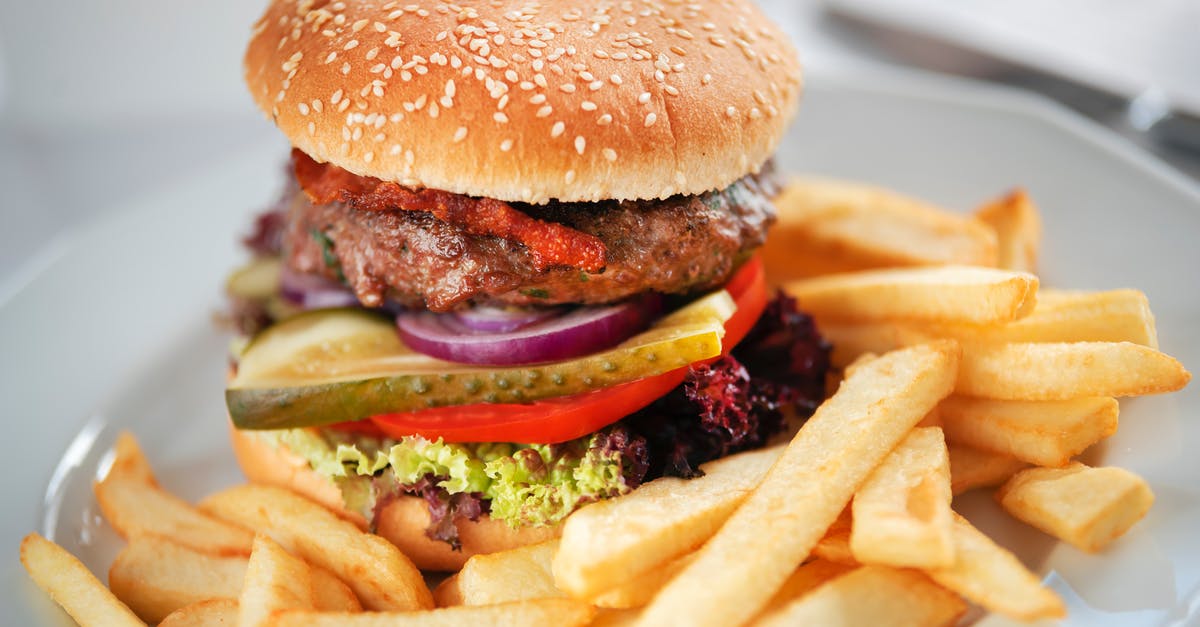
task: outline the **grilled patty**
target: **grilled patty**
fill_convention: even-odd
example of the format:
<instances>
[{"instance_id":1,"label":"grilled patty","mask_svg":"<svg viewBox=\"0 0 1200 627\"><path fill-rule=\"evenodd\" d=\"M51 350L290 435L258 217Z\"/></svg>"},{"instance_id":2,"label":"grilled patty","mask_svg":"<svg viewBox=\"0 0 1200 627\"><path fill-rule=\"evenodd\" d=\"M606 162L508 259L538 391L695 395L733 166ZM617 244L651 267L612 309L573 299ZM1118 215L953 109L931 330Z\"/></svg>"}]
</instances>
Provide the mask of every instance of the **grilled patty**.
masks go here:
<instances>
[{"instance_id":1,"label":"grilled patty","mask_svg":"<svg viewBox=\"0 0 1200 627\"><path fill-rule=\"evenodd\" d=\"M513 205L532 217L561 224L598 238L606 245L605 268L593 274L569 267L553 267L538 271L525 245L496 236L473 235L426 212L397 210L360 211L338 201L317 206L298 190L291 203L283 243L284 259L296 271L318 274L348 283L365 306L380 306L386 300L442 312L466 303L545 305L572 303L598 304L617 301L645 291L678 294L713 288L727 280L735 264L763 243L776 214L770 200L777 188L768 167L762 174L746 176L726 189L697 196L676 196L665 200L531 205Z\"/></svg>"}]
</instances>

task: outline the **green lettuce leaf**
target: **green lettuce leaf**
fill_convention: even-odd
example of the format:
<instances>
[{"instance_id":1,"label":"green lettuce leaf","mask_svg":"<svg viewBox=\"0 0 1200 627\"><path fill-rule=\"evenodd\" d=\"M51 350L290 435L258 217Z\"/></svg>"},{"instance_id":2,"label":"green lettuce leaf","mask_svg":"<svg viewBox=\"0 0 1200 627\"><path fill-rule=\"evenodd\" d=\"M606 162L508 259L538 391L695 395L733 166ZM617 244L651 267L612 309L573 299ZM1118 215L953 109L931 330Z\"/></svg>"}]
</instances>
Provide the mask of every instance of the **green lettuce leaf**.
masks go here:
<instances>
[{"instance_id":1,"label":"green lettuce leaf","mask_svg":"<svg viewBox=\"0 0 1200 627\"><path fill-rule=\"evenodd\" d=\"M313 470L333 481L342 491L346 507L371 519L377 494L419 484L425 477L432 477L448 494L477 493L490 505L490 516L514 526L555 524L585 503L630 492L620 453L598 445L595 434L570 442L552 445L528 445L501 443L449 443L412 436L397 440L376 438L346 432L310 428L245 432L275 446L283 446L307 460Z\"/></svg>"}]
</instances>

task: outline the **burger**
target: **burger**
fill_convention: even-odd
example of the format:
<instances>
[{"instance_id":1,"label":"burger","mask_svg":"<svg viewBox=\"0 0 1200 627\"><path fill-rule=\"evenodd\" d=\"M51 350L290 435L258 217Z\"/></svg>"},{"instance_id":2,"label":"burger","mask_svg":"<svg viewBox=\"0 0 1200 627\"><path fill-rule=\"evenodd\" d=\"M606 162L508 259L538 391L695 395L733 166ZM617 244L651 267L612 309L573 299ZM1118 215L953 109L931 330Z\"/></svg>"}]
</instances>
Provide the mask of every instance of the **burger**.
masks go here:
<instances>
[{"instance_id":1,"label":"burger","mask_svg":"<svg viewBox=\"0 0 1200 627\"><path fill-rule=\"evenodd\" d=\"M563 518L587 503L625 494L657 476L695 477L705 461L762 445L821 401L829 349L792 299L767 293L757 251L774 219L775 176L770 159L797 107L802 75L789 39L748 0L697 0L693 2L396 2L273 0L255 26L245 58L245 78L256 103L286 135L293 148L281 201L258 218L246 243L254 258L229 279L232 319L239 330L226 397L237 459L250 480L289 486L388 538L425 570L457 569L467 557L554 537Z\"/></svg>"}]
</instances>

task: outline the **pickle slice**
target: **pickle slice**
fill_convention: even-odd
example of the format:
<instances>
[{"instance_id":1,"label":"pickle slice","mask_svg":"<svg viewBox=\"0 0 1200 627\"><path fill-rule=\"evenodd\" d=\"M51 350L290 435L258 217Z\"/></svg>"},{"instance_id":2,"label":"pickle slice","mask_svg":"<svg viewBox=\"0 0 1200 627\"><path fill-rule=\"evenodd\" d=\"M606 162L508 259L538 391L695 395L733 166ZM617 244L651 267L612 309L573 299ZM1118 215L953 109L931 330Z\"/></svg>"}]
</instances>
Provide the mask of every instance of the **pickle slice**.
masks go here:
<instances>
[{"instance_id":1,"label":"pickle slice","mask_svg":"<svg viewBox=\"0 0 1200 627\"><path fill-rule=\"evenodd\" d=\"M232 272L226 282L226 289L229 294L249 300L265 300L279 295L282 263L279 257L257 257Z\"/></svg>"},{"instance_id":2,"label":"pickle slice","mask_svg":"<svg viewBox=\"0 0 1200 627\"><path fill-rule=\"evenodd\" d=\"M724 325L736 308L728 293L718 290L658 320L652 327L609 350L566 361L530 366L490 368L446 362L414 352L401 342L389 317L358 309L335 309L306 312L271 327L254 338L242 354L237 373L225 394L233 424L242 429L274 429L304 427L358 420L380 414L476 403L518 403L586 392L668 372L720 354Z\"/></svg>"}]
</instances>

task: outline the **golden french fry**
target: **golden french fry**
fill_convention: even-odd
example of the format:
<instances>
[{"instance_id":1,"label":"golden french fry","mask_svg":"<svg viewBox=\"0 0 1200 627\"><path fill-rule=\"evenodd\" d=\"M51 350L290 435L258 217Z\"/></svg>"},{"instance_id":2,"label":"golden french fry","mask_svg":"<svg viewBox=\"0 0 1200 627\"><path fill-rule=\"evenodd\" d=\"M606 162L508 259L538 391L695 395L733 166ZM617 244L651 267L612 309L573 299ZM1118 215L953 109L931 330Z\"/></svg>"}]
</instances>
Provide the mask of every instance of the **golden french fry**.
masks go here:
<instances>
[{"instance_id":1,"label":"golden french fry","mask_svg":"<svg viewBox=\"0 0 1200 627\"><path fill-rule=\"evenodd\" d=\"M645 484L627 495L591 504L572 514L565 522L558 552L552 562L556 586L577 598L591 598L692 550L707 540L757 484L781 453L783 447L773 447L759 451L738 454L702 465L705 475L696 479L660 478Z\"/></svg>"},{"instance_id":2,"label":"golden french fry","mask_svg":"<svg viewBox=\"0 0 1200 627\"><path fill-rule=\"evenodd\" d=\"M432 594L435 606L439 608L464 605L462 594L458 587L457 574L446 577L433 589Z\"/></svg>"},{"instance_id":3,"label":"golden french fry","mask_svg":"<svg viewBox=\"0 0 1200 627\"><path fill-rule=\"evenodd\" d=\"M33 580L82 627L142 626L146 625L136 615L115 596L76 558L56 543L47 540L37 533L31 533L22 540L20 547L20 560Z\"/></svg>"},{"instance_id":4,"label":"golden french fry","mask_svg":"<svg viewBox=\"0 0 1200 627\"><path fill-rule=\"evenodd\" d=\"M954 264L994 266L996 262L996 236L992 229L970 217L956 214L889 190L859 183L813 178L791 180L776 202L779 220L762 252L769 280L776 283L799 277L885 267Z\"/></svg>"},{"instance_id":5,"label":"golden french fry","mask_svg":"<svg viewBox=\"0 0 1200 627\"><path fill-rule=\"evenodd\" d=\"M208 599L238 599L248 559L240 556L225 557L203 553L155 536L134 536L118 555L110 568L108 577L110 590L148 623L158 623L180 608Z\"/></svg>"},{"instance_id":6,"label":"golden french fry","mask_svg":"<svg viewBox=\"0 0 1200 627\"><path fill-rule=\"evenodd\" d=\"M1013 343L1000 345L964 344L956 394L1003 400L1066 400L1084 397L1106 396L1119 397L1163 393L1182 389L1192 377L1176 359L1148 347L1126 342L1078 342L1074 343Z\"/></svg>"},{"instance_id":7,"label":"golden french fry","mask_svg":"<svg viewBox=\"0 0 1200 627\"><path fill-rule=\"evenodd\" d=\"M269 537L261 534L255 537L244 580L244 585L238 600L238 627L259 627L271 624L271 615L278 611L292 609L315 609L312 580L309 568L302 560L291 555Z\"/></svg>"},{"instance_id":8,"label":"golden french fry","mask_svg":"<svg viewBox=\"0 0 1200 627\"><path fill-rule=\"evenodd\" d=\"M108 576L110 589L145 621L153 623L164 620L166 616L184 607L206 599L223 599L236 600L242 590L248 559L241 556L218 556L201 552L156 536L139 536L131 539L129 543L118 555L111 567ZM359 611L361 607L353 593L345 584L323 569L311 567L316 609L331 611Z\"/></svg>"},{"instance_id":9,"label":"golden french fry","mask_svg":"<svg viewBox=\"0 0 1200 627\"><path fill-rule=\"evenodd\" d=\"M237 625L238 605L236 599L214 598L187 605L176 610L167 616L159 623L157 627L208 627L216 625L224 625L230 627Z\"/></svg>"},{"instance_id":10,"label":"golden french fry","mask_svg":"<svg viewBox=\"0 0 1200 627\"><path fill-rule=\"evenodd\" d=\"M760 613L754 624L775 614L790 603L809 593L823 584L849 572L855 570L855 565L834 562L821 559L816 559L800 566L784 583Z\"/></svg>"},{"instance_id":11,"label":"golden french fry","mask_svg":"<svg viewBox=\"0 0 1200 627\"><path fill-rule=\"evenodd\" d=\"M935 335L972 343L1045 342L1119 342L1126 341L1157 349L1158 345L1155 320L1144 294L1135 290L1116 290L1101 292L1067 292L1042 288L1038 293L1037 304L1028 316L1004 324L988 325L945 323L924 327L912 325L891 332L902 340L908 336Z\"/></svg>"},{"instance_id":12,"label":"golden french fry","mask_svg":"<svg viewBox=\"0 0 1200 627\"><path fill-rule=\"evenodd\" d=\"M640 613L640 608L615 609L613 608L597 608L594 619L588 623L589 627L628 627L634 625Z\"/></svg>"},{"instance_id":13,"label":"golden french fry","mask_svg":"<svg viewBox=\"0 0 1200 627\"><path fill-rule=\"evenodd\" d=\"M936 427L915 428L875 469L855 494L852 504L851 550L856 560L866 564L880 564L901 567L938 567L950 565L954 562L949 461L942 430Z\"/></svg>"},{"instance_id":14,"label":"golden french fry","mask_svg":"<svg viewBox=\"0 0 1200 627\"><path fill-rule=\"evenodd\" d=\"M1147 513L1154 501L1154 496L1146 482L1142 478L1127 470L1114 467L1093 468L1074 462L1068 467L1059 469L1031 468L1016 474L996 492L996 499L1013 516L1049 534L1066 541L1087 552L1099 551L1122 535Z\"/></svg>"},{"instance_id":15,"label":"golden french fry","mask_svg":"<svg viewBox=\"0 0 1200 627\"><path fill-rule=\"evenodd\" d=\"M394 546L382 538L362 532L353 523L343 520L322 506L284 489L261 485L241 485L211 495L201 502L200 508L213 515L268 535L306 561L326 569L350 586L364 607L370 611L427 609L433 606L432 597L419 570Z\"/></svg>"},{"instance_id":16,"label":"golden french fry","mask_svg":"<svg viewBox=\"0 0 1200 627\"><path fill-rule=\"evenodd\" d=\"M834 367L846 368L861 356L869 354L882 354L896 349L935 340L931 335L920 331L914 326L892 322L876 323L858 323L834 321L821 321L819 325L820 332L832 345L831 362Z\"/></svg>"},{"instance_id":17,"label":"golden french fry","mask_svg":"<svg viewBox=\"0 0 1200 627\"><path fill-rule=\"evenodd\" d=\"M868 565L839 576L804 595L756 623L759 627L780 627L798 625L846 626L873 625L908 626L917 627L954 625L968 608L961 598L930 581L928 577L918 571L897 569L884 566Z\"/></svg>"},{"instance_id":18,"label":"golden french fry","mask_svg":"<svg viewBox=\"0 0 1200 627\"><path fill-rule=\"evenodd\" d=\"M1035 307L1038 278L1032 274L987 268L964 266L940 266L936 267L874 270L826 276L786 283L784 290L796 298L803 308L821 321L858 321L863 322L891 320L985 324L1008 322L1028 314Z\"/></svg>"},{"instance_id":19,"label":"golden french fry","mask_svg":"<svg viewBox=\"0 0 1200 627\"><path fill-rule=\"evenodd\" d=\"M1018 188L976 210L975 215L977 219L991 227L997 235L998 252L997 267L1034 273L1036 269L1042 235L1042 222L1037 208L1024 190Z\"/></svg>"},{"instance_id":20,"label":"golden french fry","mask_svg":"<svg viewBox=\"0 0 1200 627\"><path fill-rule=\"evenodd\" d=\"M1028 621L1065 616L1065 607L1061 599L1052 591L1042 586L1037 577L1026 569L1013 554L998 546L959 515L955 514L954 536L955 548L955 565L946 568L930 569L925 571L935 582L988 610L1019 620Z\"/></svg>"},{"instance_id":21,"label":"golden french fry","mask_svg":"<svg viewBox=\"0 0 1200 627\"><path fill-rule=\"evenodd\" d=\"M837 393L820 406L798 433L755 490L698 553L696 559L656 596L641 616L639 625L675 624L716 625L738 624L755 616L805 558L849 502L855 490L916 423L950 391L955 377L958 348L953 342L914 347L889 353L867 364L843 382Z\"/></svg>"},{"instance_id":22,"label":"golden french fry","mask_svg":"<svg viewBox=\"0 0 1200 627\"><path fill-rule=\"evenodd\" d=\"M471 557L453 579L463 605L486 605L533 599L560 598L567 596L555 586L550 562L558 548L558 540L552 540L537 544L499 552Z\"/></svg>"},{"instance_id":23,"label":"golden french fry","mask_svg":"<svg viewBox=\"0 0 1200 627\"><path fill-rule=\"evenodd\" d=\"M844 565L855 566L859 564L850 547L850 538L852 530L852 506L848 506L829 527L823 536L813 548L812 554L819 559Z\"/></svg>"},{"instance_id":24,"label":"golden french fry","mask_svg":"<svg viewBox=\"0 0 1200 627\"><path fill-rule=\"evenodd\" d=\"M145 457L133 436L124 432L118 439L115 459L106 477L94 485L94 491L104 516L117 532L127 539L142 535L158 535L199 550L221 555L248 555L253 537L251 532L203 513L181 499L158 487Z\"/></svg>"},{"instance_id":25,"label":"golden french fry","mask_svg":"<svg viewBox=\"0 0 1200 627\"><path fill-rule=\"evenodd\" d=\"M1071 459L1097 442L1114 434L1117 430L1119 405L1115 398L1103 397L1088 397L1062 401L1008 401L952 396L943 401L939 407L943 417L946 437L950 441L1010 456L1036 465L1058 467L1066 465Z\"/></svg>"},{"instance_id":26,"label":"golden french fry","mask_svg":"<svg viewBox=\"0 0 1200 627\"><path fill-rule=\"evenodd\" d=\"M975 488L999 485L1017 472L1027 467L1028 464L1011 456L978 449L968 446L951 442L948 446L948 450L951 475L951 491L956 496Z\"/></svg>"},{"instance_id":27,"label":"golden french fry","mask_svg":"<svg viewBox=\"0 0 1200 627\"><path fill-rule=\"evenodd\" d=\"M459 627L465 625L486 625L494 627L571 627L589 624L596 610L584 602L568 599L538 599L483 606L459 606L422 611L398 612L328 613L289 611L278 614L272 624L277 627Z\"/></svg>"},{"instance_id":28,"label":"golden french fry","mask_svg":"<svg viewBox=\"0 0 1200 627\"><path fill-rule=\"evenodd\" d=\"M647 605L663 586L689 565L694 558L695 553L689 553L643 573L589 600L594 605L600 608L617 609L639 608Z\"/></svg>"}]
</instances>

